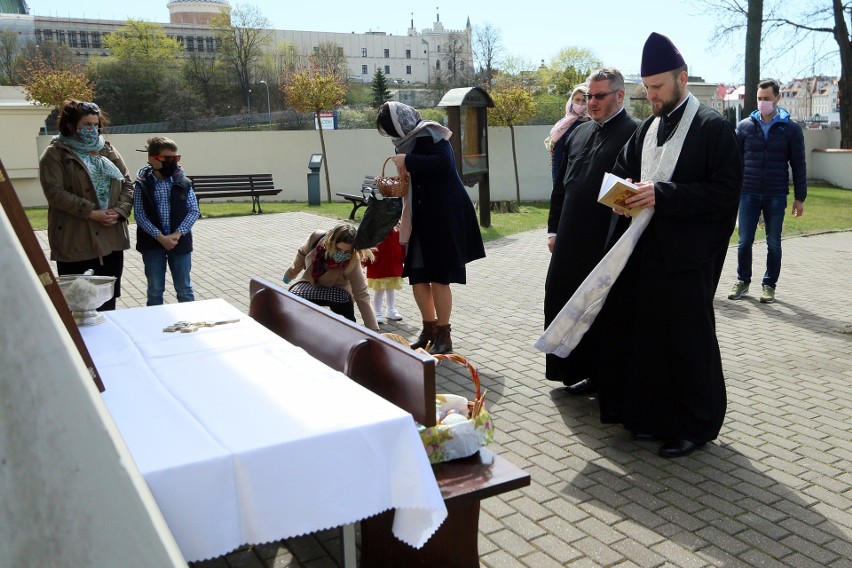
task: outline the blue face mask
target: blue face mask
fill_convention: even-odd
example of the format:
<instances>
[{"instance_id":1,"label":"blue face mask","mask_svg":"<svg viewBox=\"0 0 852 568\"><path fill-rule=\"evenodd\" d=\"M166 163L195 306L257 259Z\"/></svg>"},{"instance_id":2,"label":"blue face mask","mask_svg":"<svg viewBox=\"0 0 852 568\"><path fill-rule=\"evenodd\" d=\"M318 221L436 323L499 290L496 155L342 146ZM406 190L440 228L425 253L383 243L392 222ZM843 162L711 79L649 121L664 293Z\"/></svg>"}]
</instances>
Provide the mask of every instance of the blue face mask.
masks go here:
<instances>
[{"instance_id":1,"label":"blue face mask","mask_svg":"<svg viewBox=\"0 0 852 568\"><path fill-rule=\"evenodd\" d=\"M340 263L347 261L351 258L351 252L346 252L337 250L330 256L335 262Z\"/></svg>"},{"instance_id":2,"label":"blue face mask","mask_svg":"<svg viewBox=\"0 0 852 568\"><path fill-rule=\"evenodd\" d=\"M90 145L96 143L99 137L98 127L93 125L87 125L85 126L81 126L77 128L76 136L79 141L85 144Z\"/></svg>"}]
</instances>

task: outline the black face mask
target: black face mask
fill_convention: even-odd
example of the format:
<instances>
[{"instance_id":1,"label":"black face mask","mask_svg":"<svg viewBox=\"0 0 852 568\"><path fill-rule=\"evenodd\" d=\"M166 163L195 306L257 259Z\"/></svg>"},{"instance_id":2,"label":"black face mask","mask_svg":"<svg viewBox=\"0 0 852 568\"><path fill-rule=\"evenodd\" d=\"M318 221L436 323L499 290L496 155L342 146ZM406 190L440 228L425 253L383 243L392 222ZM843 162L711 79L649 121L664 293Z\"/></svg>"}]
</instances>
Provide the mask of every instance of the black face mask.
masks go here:
<instances>
[{"instance_id":1,"label":"black face mask","mask_svg":"<svg viewBox=\"0 0 852 568\"><path fill-rule=\"evenodd\" d=\"M161 167L158 171L163 178L169 178L174 174L178 167L178 163L175 161L160 161Z\"/></svg>"}]
</instances>

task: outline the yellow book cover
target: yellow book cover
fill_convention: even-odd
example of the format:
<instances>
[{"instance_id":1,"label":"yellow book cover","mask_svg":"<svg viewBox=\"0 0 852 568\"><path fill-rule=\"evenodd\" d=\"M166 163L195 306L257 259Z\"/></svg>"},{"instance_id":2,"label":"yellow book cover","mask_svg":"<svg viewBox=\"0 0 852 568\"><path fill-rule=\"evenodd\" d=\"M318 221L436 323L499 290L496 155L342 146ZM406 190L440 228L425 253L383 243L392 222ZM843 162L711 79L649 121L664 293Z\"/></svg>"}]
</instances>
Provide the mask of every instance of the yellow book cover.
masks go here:
<instances>
[{"instance_id":1,"label":"yellow book cover","mask_svg":"<svg viewBox=\"0 0 852 568\"><path fill-rule=\"evenodd\" d=\"M637 215L641 210L641 208L628 208L624 200L639 193L637 187L632 183L611 173L605 173L599 194L598 202L628 215L633 216Z\"/></svg>"}]
</instances>

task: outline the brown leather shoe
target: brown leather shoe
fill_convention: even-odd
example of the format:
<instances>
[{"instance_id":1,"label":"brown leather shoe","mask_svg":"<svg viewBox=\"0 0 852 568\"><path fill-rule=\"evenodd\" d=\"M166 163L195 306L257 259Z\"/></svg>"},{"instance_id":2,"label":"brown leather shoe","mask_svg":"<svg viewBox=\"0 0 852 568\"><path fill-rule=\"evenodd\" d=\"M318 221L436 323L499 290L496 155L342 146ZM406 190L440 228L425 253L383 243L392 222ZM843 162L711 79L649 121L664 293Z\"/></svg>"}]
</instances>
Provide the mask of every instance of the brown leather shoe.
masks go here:
<instances>
[{"instance_id":1,"label":"brown leather shoe","mask_svg":"<svg viewBox=\"0 0 852 568\"><path fill-rule=\"evenodd\" d=\"M434 344L436 335L437 321L423 321L423 328L419 336L418 340L409 345L413 349L426 348L427 345Z\"/></svg>"},{"instance_id":2,"label":"brown leather shoe","mask_svg":"<svg viewBox=\"0 0 852 568\"><path fill-rule=\"evenodd\" d=\"M432 355L452 353L453 349L451 337L450 333L451 329L451 324L445 325L436 325L436 335L434 345L429 349L429 353Z\"/></svg>"}]
</instances>

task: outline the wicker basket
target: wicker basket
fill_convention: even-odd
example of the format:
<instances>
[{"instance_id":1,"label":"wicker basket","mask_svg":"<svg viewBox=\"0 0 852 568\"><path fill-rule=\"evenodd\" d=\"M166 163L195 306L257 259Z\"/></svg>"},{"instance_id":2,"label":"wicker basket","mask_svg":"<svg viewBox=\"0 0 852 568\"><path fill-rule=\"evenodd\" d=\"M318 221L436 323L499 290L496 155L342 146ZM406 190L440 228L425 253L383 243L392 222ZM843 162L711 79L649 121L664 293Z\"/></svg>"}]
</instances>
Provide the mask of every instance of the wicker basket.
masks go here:
<instances>
[{"instance_id":1,"label":"wicker basket","mask_svg":"<svg viewBox=\"0 0 852 568\"><path fill-rule=\"evenodd\" d=\"M470 456L474 454L482 447L493 441L493 424L484 404L485 392L481 391L479 376L474 366L463 357L453 354L432 355L435 359L452 361L464 365L470 373L476 397L471 401L454 394L437 394L436 399L436 414L441 413L448 408L452 408L457 415L461 415L464 419L456 418L454 423L450 423L445 417L433 427L419 426L419 432L430 462L434 464ZM408 346L408 341L396 334L386 333L383 336Z\"/></svg>"},{"instance_id":2,"label":"wicker basket","mask_svg":"<svg viewBox=\"0 0 852 568\"><path fill-rule=\"evenodd\" d=\"M407 195L409 184L409 177L407 174L402 176L386 176L385 171L387 163L393 158L389 157L384 162L381 175L374 178L374 182L375 186L384 197L402 197Z\"/></svg>"}]
</instances>

